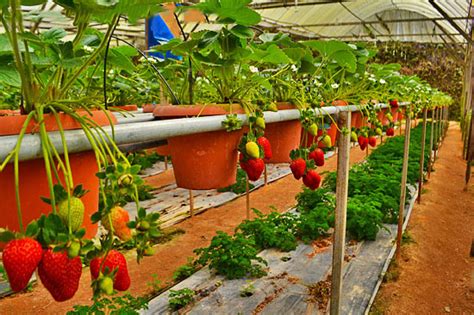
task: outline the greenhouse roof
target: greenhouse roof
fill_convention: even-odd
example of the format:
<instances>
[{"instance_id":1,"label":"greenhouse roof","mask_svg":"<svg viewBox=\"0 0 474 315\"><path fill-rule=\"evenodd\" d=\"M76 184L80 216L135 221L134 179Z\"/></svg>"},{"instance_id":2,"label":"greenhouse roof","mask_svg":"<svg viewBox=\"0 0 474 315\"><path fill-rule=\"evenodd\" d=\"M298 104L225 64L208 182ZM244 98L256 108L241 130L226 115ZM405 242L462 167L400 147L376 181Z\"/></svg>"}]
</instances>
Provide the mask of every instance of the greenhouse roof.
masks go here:
<instances>
[{"instance_id":1,"label":"greenhouse roof","mask_svg":"<svg viewBox=\"0 0 474 315\"><path fill-rule=\"evenodd\" d=\"M392 40L426 42L436 42L459 43L470 41L470 32L472 21L470 11L471 1L465 0L355 0L351 1L305 0L286 1L264 0L256 0L251 4L262 16L261 26L304 37L313 38L329 38L345 40L376 40L383 41Z\"/></svg>"}]
</instances>

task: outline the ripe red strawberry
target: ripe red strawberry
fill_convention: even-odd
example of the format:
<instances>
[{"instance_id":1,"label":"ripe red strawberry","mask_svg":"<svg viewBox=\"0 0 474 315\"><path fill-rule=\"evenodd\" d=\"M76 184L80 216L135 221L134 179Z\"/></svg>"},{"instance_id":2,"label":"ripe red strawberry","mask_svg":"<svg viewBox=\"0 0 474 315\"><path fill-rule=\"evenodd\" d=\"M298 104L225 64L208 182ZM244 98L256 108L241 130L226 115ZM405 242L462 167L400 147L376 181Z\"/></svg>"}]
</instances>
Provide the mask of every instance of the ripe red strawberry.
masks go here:
<instances>
[{"instance_id":1,"label":"ripe red strawberry","mask_svg":"<svg viewBox=\"0 0 474 315\"><path fill-rule=\"evenodd\" d=\"M375 136L371 136L368 138L368 142L371 147L375 147L377 143L377 140Z\"/></svg>"},{"instance_id":2,"label":"ripe red strawberry","mask_svg":"<svg viewBox=\"0 0 474 315\"><path fill-rule=\"evenodd\" d=\"M389 101L390 106L393 108L398 108L398 101L395 99L393 99Z\"/></svg>"},{"instance_id":3,"label":"ripe red strawberry","mask_svg":"<svg viewBox=\"0 0 474 315\"><path fill-rule=\"evenodd\" d=\"M108 254L102 267L102 272L106 271L106 267L110 273L111 272L118 269L114 277L113 288L119 291L126 291L130 286L130 277L128 272L127 263L125 258L122 253L115 250L111 250ZM97 257L92 259L90 265L90 270L92 279L96 279L99 275L99 269L103 259L103 257Z\"/></svg>"},{"instance_id":4,"label":"ripe red strawberry","mask_svg":"<svg viewBox=\"0 0 474 315\"><path fill-rule=\"evenodd\" d=\"M247 164L243 161L244 159L244 155L241 153L239 153L239 163L242 170L246 171L246 168Z\"/></svg>"},{"instance_id":5,"label":"ripe red strawberry","mask_svg":"<svg viewBox=\"0 0 474 315\"><path fill-rule=\"evenodd\" d=\"M242 169L247 173L249 180L254 181L258 180L263 172L265 167L265 163L264 163L263 159L257 158L255 159L250 159L246 161L241 160L240 163Z\"/></svg>"},{"instance_id":6,"label":"ripe red strawberry","mask_svg":"<svg viewBox=\"0 0 474 315\"><path fill-rule=\"evenodd\" d=\"M321 178L319 174L314 170L309 170L303 177L303 182L305 185L306 186L312 190L314 190L318 188L320 184L321 180Z\"/></svg>"},{"instance_id":7,"label":"ripe red strawberry","mask_svg":"<svg viewBox=\"0 0 474 315\"><path fill-rule=\"evenodd\" d=\"M324 153L323 149L317 148L315 150L309 153L308 157L309 159L313 159L316 165L319 166L323 166L325 162Z\"/></svg>"},{"instance_id":8,"label":"ripe red strawberry","mask_svg":"<svg viewBox=\"0 0 474 315\"><path fill-rule=\"evenodd\" d=\"M2 258L4 267L7 274L11 289L16 292L18 292L26 288L31 277L41 260L43 255L43 251L40 243L33 239L29 238L24 238L20 239L16 239L9 242L4 248Z\"/></svg>"},{"instance_id":9,"label":"ripe red strawberry","mask_svg":"<svg viewBox=\"0 0 474 315\"><path fill-rule=\"evenodd\" d=\"M49 249L44 252L43 258L38 267L38 273L42 283L51 294L54 299L59 302L65 301L73 297L78 289L79 284L82 272L82 263L80 257L78 256L72 259L69 258L66 252L53 252L52 249Z\"/></svg>"},{"instance_id":10,"label":"ripe red strawberry","mask_svg":"<svg viewBox=\"0 0 474 315\"><path fill-rule=\"evenodd\" d=\"M272 152L271 145L268 139L264 137L260 137L257 139L257 143L263 148L264 152L264 158L267 159L271 159L272 157Z\"/></svg>"},{"instance_id":11,"label":"ripe red strawberry","mask_svg":"<svg viewBox=\"0 0 474 315\"><path fill-rule=\"evenodd\" d=\"M365 150L368 144L368 139L362 135L358 137L358 141L360 148L362 151Z\"/></svg>"},{"instance_id":12,"label":"ripe red strawberry","mask_svg":"<svg viewBox=\"0 0 474 315\"><path fill-rule=\"evenodd\" d=\"M386 134L388 136L394 136L394 129L390 127L390 128L387 129Z\"/></svg>"},{"instance_id":13,"label":"ripe red strawberry","mask_svg":"<svg viewBox=\"0 0 474 315\"><path fill-rule=\"evenodd\" d=\"M306 168L306 161L302 158L298 158L294 160L293 160L290 165L290 168L293 174L295 179L299 179L304 175Z\"/></svg>"}]
</instances>

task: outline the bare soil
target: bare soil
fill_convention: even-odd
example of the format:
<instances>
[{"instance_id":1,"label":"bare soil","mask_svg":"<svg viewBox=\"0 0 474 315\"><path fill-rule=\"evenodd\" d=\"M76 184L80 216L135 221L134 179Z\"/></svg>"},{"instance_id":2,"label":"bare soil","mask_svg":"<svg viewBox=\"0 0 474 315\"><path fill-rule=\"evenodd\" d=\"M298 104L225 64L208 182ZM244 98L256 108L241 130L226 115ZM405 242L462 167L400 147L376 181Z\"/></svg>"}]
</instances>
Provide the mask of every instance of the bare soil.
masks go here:
<instances>
[{"instance_id":1,"label":"bare soil","mask_svg":"<svg viewBox=\"0 0 474 315\"><path fill-rule=\"evenodd\" d=\"M440 151L439 157L435 164L435 171L424 187L427 191L422 196L422 203L415 205L408 227L408 232L414 241L404 246L402 252L402 258L390 272L397 276L383 284L372 310L372 314L441 314L445 313L462 314L474 314L474 287L470 288L474 270L474 258L470 258L471 243L474 238L474 181L471 181L468 191L463 191L466 162L461 158L462 144L459 124L452 123Z\"/></svg>"}]
</instances>

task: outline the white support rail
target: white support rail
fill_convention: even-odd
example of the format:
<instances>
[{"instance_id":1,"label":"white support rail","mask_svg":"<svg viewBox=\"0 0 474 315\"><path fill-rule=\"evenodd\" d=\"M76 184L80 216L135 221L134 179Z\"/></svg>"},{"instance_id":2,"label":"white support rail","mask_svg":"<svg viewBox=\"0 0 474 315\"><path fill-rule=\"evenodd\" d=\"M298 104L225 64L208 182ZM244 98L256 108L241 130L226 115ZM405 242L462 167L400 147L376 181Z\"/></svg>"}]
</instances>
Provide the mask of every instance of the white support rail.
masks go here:
<instances>
[{"instance_id":1,"label":"white support rail","mask_svg":"<svg viewBox=\"0 0 474 315\"><path fill-rule=\"evenodd\" d=\"M171 137L220 130L224 129L221 123L225 119L225 115L212 116L163 120L150 120L150 116L142 113L133 116L119 117L119 123L114 127L115 141L117 145L130 144L151 141L163 140ZM39 134L28 134L23 137L19 155L19 160L30 160L42 157L41 142ZM90 150L91 146L83 131L79 130L70 130L64 132L69 152L74 153ZM269 123L299 119L301 113L296 109L290 110L281 110L277 112L264 112L266 122ZM9 153L13 150L18 140L18 135L0 137L0 162L4 160ZM322 109L315 109L315 115L320 116L336 114L343 111L349 111L351 112L360 110L360 106L352 105L347 106L329 106ZM52 143L60 154L64 152L59 132L50 132L49 134ZM248 123L247 116L239 113L238 117L243 120L244 124ZM112 136L112 127L103 127L104 131ZM390 105L384 104L375 104L374 108L386 108ZM405 106L409 103L401 103L400 106Z\"/></svg>"}]
</instances>

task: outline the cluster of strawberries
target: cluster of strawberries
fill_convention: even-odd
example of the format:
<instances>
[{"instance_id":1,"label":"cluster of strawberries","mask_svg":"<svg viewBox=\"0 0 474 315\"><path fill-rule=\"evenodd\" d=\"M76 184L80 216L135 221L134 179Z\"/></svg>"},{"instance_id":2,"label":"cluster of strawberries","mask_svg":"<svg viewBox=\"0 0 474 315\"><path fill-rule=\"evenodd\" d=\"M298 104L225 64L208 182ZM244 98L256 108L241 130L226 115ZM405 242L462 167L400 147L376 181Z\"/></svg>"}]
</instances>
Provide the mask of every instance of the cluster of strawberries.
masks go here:
<instances>
[{"instance_id":1,"label":"cluster of strawberries","mask_svg":"<svg viewBox=\"0 0 474 315\"><path fill-rule=\"evenodd\" d=\"M263 172L265 168L265 164L264 159L268 160L272 158L272 152L271 145L268 139L262 136L258 137L254 142L249 135L244 135L241 140L239 147L239 162L240 166L247 174L249 180L254 181L258 180Z\"/></svg>"},{"instance_id":2,"label":"cluster of strawberries","mask_svg":"<svg viewBox=\"0 0 474 315\"><path fill-rule=\"evenodd\" d=\"M61 302L72 298L78 289L82 271L82 261L79 255L81 248L81 241L77 239L70 240L63 246L54 246L42 245L39 241L31 237L24 236L9 241L3 251L2 260L12 291L19 292L26 288L33 273L37 270L42 283L56 301ZM114 290L125 291L130 287L130 279L126 260L122 253L111 249L106 253L99 254L90 261L90 269L94 290L106 294L113 294ZM109 232L113 230L114 234L124 241L132 239L131 230L127 225L129 221L129 216L127 211L117 205L111 211L111 217L112 227L108 224L109 220L102 220L105 227Z\"/></svg>"},{"instance_id":3,"label":"cluster of strawberries","mask_svg":"<svg viewBox=\"0 0 474 315\"><path fill-rule=\"evenodd\" d=\"M70 257L67 251L56 251L51 248L45 250L37 240L29 237L23 237L23 238L12 240L5 246L3 253L3 263L12 290L16 292L22 291L26 288L33 273L37 268L40 280L56 301L61 302L72 298L78 289L79 283L82 273L82 262L80 256ZM130 279L125 258L121 253L111 249L106 256L98 257L91 260L90 265L90 270L92 279L98 279L100 288L108 294L112 294L114 289L120 291L126 291L130 286ZM99 271L102 263L102 272Z\"/></svg>"},{"instance_id":4,"label":"cluster of strawberries","mask_svg":"<svg viewBox=\"0 0 474 315\"><path fill-rule=\"evenodd\" d=\"M262 174L265 168L265 164L264 160L270 160L272 157L272 149L269 140L263 136L265 128L265 121L261 112L255 114L257 115L249 118L250 122L250 128L249 133L244 135L241 139L241 141L238 147L239 153L239 162L240 166L246 173L249 180L254 181L258 180Z\"/></svg>"},{"instance_id":5,"label":"cluster of strawberries","mask_svg":"<svg viewBox=\"0 0 474 315\"><path fill-rule=\"evenodd\" d=\"M317 148L317 143L309 148L302 148L296 149L291 151L290 156L291 159L290 168L295 179L303 179L304 185L312 190L317 189L320 185L321 181L321 177L316 170L316 166L323 166L325 162L324 152L321 148Z\"/></svg>"}]
</instances>

